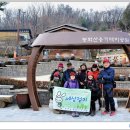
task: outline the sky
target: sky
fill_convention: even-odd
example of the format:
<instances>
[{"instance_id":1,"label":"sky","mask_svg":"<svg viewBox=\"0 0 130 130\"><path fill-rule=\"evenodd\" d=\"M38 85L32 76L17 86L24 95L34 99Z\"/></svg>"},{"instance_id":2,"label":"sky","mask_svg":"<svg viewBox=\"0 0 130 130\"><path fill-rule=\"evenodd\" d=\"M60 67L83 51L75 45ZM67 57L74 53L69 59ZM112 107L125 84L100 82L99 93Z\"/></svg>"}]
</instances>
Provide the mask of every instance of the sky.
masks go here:
<instances>
[{"instance_id":1,"label":"sky","mask_svg":"<svg viewBox=\"0 0 130 130\"><path fill-rule=\"evenodd\" d=\"M74 9L85 9L86 11L90 11L90 9L93 9L93 11L101 11L105 10L104 11L107 9L108 10L113 8L116 7L126 8L129 3L130 2L49 2L47 3L52 3L50 4L55 6L55 7L59 4L69 5L70 6ZM36 5L46 4L46 2L10 2L4 7L7 9L23 9L21 10L26 11L27 8L33 4L33 5L38 6ZM4 17L4 12L0 12L0 17Z\"/></svg>"},{"instance_id":2,"label":"sky","mask_svg":"<svg viewBox=\"0 0 130 130\"><path fill-rule=\"evenodd\" d=\"M106 8L109 9L113 8L117 6L119 7L126 8L126 6L127 6L129 2L50 2L50 3L55 5L56 7L58 4L62 4L61 3L70 5L71 7L75 9L77 8L82 9L84 8L85 10L89 10L91 9L100 11L102 10L106 10ZM28 7L29 6L32 4L36 4L37 3L37 5L42 3L45 4L45 2L10 2L6 7L6 8L10 9L8 8L15 9L21 9L26 10Z\"/></svg>"}]
</instances>

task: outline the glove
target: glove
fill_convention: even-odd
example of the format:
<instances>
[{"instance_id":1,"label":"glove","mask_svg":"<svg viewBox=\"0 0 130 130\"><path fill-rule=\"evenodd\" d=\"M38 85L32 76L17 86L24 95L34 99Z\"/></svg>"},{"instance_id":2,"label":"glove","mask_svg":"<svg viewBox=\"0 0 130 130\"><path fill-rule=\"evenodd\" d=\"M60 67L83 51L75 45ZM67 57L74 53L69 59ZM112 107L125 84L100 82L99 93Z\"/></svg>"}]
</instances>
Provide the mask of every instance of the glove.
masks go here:
<instances>
[{"instance_id":1,"label":"glove","mask_svg":"<svg viewBox=\"0 0 130 130\"><path fill-rule=\"evenodd\" d=\"M103 79L107 79L107 76L105 75L103 75Z\"/></svg>"},{"instance_id":2,"label":"glove","mask_svg":"<svg viewBox=\"0 0 130 130\"><path fill-rule=\"evenodd\" d=\"M99 84L104 84L105 82L105 80L104 79L100 79L99 82Z\"/></svg>"}]
</instances>

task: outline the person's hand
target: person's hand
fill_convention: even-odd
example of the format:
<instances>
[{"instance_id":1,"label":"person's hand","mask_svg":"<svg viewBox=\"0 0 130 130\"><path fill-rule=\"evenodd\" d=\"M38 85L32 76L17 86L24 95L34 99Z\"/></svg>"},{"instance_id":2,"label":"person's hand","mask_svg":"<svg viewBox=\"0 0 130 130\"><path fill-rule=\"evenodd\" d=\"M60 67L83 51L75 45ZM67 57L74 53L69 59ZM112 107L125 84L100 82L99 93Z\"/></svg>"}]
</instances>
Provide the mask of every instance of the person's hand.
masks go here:
<instances>
[{"instance_id":1,"label":"person's hand","mask_svg":"<svg viewBox=\"0 0 130 130\"><path fill-rule=\"evenodd\" d=\"M84 85L83 82L80 82L81 85Z\"/></svg>"},{"instance_id":2,"label":"person's hand","mask_svg":"<svg viewBox=\"0 0 130 130\"><path fill-rule=\"evenodd\" d=\"M108 77L105 75L104 74L103 79L106 79Z\"/></svg>"},{"instance_id":3,"label":"person's hand","mask_svg":"<svg viewBox=\"0 0 130 130\"><path fill-rule=\"evenodd\" d=\"M53 79L51 82L52 83L54 83Z\"/></svg>"}]
</instances>

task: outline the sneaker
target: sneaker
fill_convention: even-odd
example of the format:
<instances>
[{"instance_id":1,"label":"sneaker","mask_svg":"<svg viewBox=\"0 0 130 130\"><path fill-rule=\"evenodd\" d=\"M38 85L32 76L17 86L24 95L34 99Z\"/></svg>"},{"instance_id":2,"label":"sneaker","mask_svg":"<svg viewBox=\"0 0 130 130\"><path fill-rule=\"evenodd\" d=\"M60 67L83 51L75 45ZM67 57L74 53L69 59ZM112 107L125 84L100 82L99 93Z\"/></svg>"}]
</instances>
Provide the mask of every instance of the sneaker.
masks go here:
<instances>
[{"instance_id":1,"label":"sneaker","mask_svg":"<svg viewBox=\"0 0 130 130\"><path fill-rule=\"evenodd\" d=\"M105 115L109 113L108 111L104 111L103 113L102 111L102 115Z\"/></svg>"},{"instance_id":2,"label":"sneaker","mask_svg":"<svg viewBox=\"0 0 130 130\"><path fill-rule=\"evenodd\" d=\"M76 117L76 113L74 112L72 112L72 117Z\"/></svg>"},{"instance_id":3,"label":"sneaker","mask_svg":"<svg viewBox=\"0 0 130 130\"><path fill-rule=\"evenodd\" d=\"M95 115L95 111L92 111L90 115L93 116Z\"/></svg>"},{"instance_id":4,"label":"sneaker","mask_svg":"<svg viewBox=\"0 0 130 130\"><path fill-rule=\"evenodd\" d=\"M76 113L76 117L79 117L79 113L77 111Z\"/></svg>"},{"instance_id":5,"label":"sneaker","mask_svg":"<svg viewBox=\"0 0 130 130\"><path fill-rule=\"evenodd\" d=\"M110 116L114 116L116 113L117 112L113 111L110 113Z\"/></svg>"},{"instance_id":6,"label":"sneaker","mask_svg":"<svg viewBox=\"0 0 130 130\"><path fill-rule=\"evenodd\" d=\"M91 115L90 114L90 112L88 112L84 115L87 116Z\"/></svg>"}]
</instances>

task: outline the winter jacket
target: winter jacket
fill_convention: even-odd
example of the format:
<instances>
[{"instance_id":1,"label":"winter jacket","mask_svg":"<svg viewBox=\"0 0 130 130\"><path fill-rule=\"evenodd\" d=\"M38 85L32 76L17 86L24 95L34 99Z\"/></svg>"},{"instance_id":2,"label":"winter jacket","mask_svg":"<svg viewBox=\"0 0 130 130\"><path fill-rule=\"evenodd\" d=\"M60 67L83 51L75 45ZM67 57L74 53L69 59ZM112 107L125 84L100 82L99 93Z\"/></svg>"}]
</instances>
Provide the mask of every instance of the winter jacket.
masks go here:
<instances>
[{"instance_id":1,"label":"winter jacket","mask_svg":"<svg viewBox=\"0 0 130 130\"><path fill-rule=\"evenodd\" d=\"M74 69L66 69L68 70L64 71L63 76L63 84L70 79L70 74L71 72L75 72Z\"/></svg>"},{"instance_id":2,"label":"winter jacket","mask_svg":"<svg viewBox=\"0 0 130 130\"><path fill-rule=\"evenodd\" d=\"M104 90L104 97L107 93L109 97L113 97L113 84L115 73L114 69L110 67L106 68L103 68L105 69L101 71L98 77L98 79L99 83L103 84Z\"/></svg>"},{"instance_id":3,"label":"winter jacket","mask_svg":"<svg viewBox=\"0 0 130 130\"><path fill-rule=\"evenodd\" d=\"M94 78L96 81L98 77L100 72L98 70L96 71L92 71L94 76Z\"/></svg>"},{"instance_id":4,"label":"winter jacket","mask_svg":"<svg viewBox=\"0 0 130 130\"><path fill-rule=\"evenodd\" d=\"M93 79L94 80L90 80L88 79L87 81L84 89L90 89L91 93L92 100L95 100L96 101L99 95L99 88L95 80Z\"/></svg>"},{"instance_id":5,"label":"winter jacket","mask_svg":"<svg viewBox=\"0 0 130 130\"><path fill-rule=\"evenodd\" d=\"M56 86L62 87L63 85L62 84L63 80L62 82L63 78L63 72L61 72L57 69L55 69L52 73L50 79L50 81L53 81L53 83L50 82L50 84L48 88L50 93L50 98L53 99L53 87ZM54 73L58 71L59 73L61 74L57 77L54 76Z\"/></svg>"},{"instance_id":6,"label":"winter jacket","mask_svg":"<svg viewBox=\"0 0 130 130\"><path fill-rule=\"evenodd\" d=\"M72 89L76 88L79 88L79 84L77 80L76 79L74 80L69 79L69 80L65 82L64 87L67 88L72 88L70 89L74 88Z\"/></svg>"},{"instance_id":7,"label":"winter jacket","mask_svg":"<svg viewBox=\"0 0 130 130\"><path fill-rule=\"evenodd\" d=\"M80 70L82 71L77 74L77 79L79 83L79 88L83 89L85 85L86 79L87 81L87 74L86 76L87 71L86 70L84 71ZM81 81L84 85L81 85L80 83Z\"/></svg>"},{"instance_id":8,"label":"winter jacket","mask_svg":"<svg viewBox=\"0 0 130 130\"><path fill-rule=\"evenodd\" d=\"M58 69L55 69L52 73L50 79L51 82L54 78L54 73L58 71L58 72L60 72L60 79L61 78L63 78L63 73L62 71L61 73Z\"/></svg>"}]
</instances>

